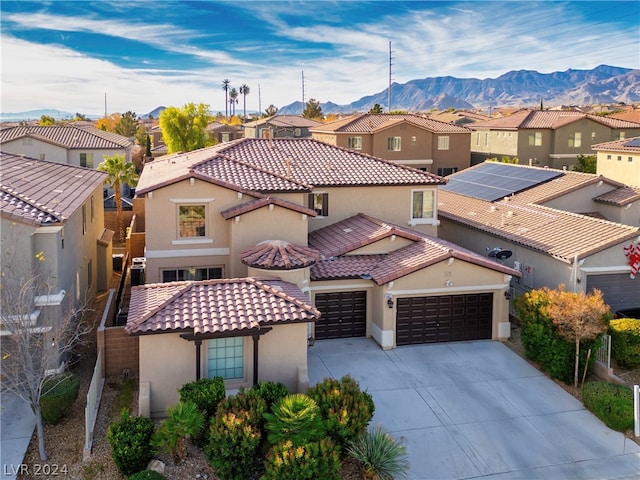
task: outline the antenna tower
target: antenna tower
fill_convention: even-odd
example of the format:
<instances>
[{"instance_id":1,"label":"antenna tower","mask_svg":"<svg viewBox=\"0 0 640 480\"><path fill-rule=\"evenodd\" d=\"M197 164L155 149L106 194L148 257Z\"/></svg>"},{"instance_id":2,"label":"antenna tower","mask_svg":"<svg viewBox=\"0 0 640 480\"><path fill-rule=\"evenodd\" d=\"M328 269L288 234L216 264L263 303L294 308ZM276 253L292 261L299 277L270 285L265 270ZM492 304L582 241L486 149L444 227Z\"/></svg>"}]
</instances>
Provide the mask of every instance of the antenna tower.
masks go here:
<instances>
[{"instance_id":1,"label":"antenna tower","mask_svg":"<svg viewBox=\"0 0 640 480\"><path fill-rule=\"evenodd\" d=\"M303 111L304 113L305 99L305 86L304 71L301 72L302 91L302 105Z\"/></svg>"},{"instance_id":2,"label":"antenna tower","mask_svg":"<svg viewBox=\"0 0 640 480\"><path fill-rule=\"evenodd\" d=\"M389 75L388 96L388 110L387 114L391 112L391 100L392 80L392 65L393 65L392 61L393 57L392 56L391 41L389 41Z\"/></svg>"},{"instance_id":3,"label":"antenna tower","mask_svg":"<svg viewBox=\"0 0 640 480\"><path fill-rule=\"evenodd\" d=\"M261 92L260 85L258 82L258 90L259 108L258 117L259 119L262 115L261 100Z\"/></svg>"}]
</instances>

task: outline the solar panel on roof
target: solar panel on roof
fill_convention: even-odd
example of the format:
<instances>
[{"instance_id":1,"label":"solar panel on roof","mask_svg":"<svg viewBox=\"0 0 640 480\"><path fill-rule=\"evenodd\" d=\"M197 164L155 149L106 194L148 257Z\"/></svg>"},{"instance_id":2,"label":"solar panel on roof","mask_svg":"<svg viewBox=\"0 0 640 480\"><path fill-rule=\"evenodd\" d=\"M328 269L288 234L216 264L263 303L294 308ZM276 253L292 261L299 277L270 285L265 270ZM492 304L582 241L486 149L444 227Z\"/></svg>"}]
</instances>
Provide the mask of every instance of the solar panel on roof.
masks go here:
<instances>
[{"instance_id":1,"label":"solar panel on roof","mask_svg":"<svg viewBox=\"0 0 640 480\"><path fill-rule=\"evenodd\" d=\"M629 140L629 141L624 143L624 146L631 147L640 147L640 137L639 137Z\"/></svg>"},{"instance_id":2,"label":"solar panel on roof","mask_svg":"<svg viewBox=\"0 0 640 480\"><path fill-rule=\"evenodd\" d=\"M546 182L563 175L563 171L551 169L529 169L498 162L484 162L474 169L464 170L448 177L448 184L439 187L443 190L468 196L487 201L496 201L512 194L518 193Z\"/></svg>"}]
</instances>

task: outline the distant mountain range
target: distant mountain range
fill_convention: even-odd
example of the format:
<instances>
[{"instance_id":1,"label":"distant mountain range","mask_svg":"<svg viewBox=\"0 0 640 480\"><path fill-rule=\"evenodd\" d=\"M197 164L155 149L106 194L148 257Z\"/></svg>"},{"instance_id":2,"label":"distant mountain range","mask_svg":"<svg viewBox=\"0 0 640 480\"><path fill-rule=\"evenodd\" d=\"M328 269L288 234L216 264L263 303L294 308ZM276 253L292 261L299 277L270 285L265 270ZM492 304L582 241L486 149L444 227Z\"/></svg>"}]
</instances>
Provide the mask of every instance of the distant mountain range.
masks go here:
<instances>
[{"instance_id":1,"label":"distant mountain range","mask_svg":"<svg viewBox=\"0 0 640 480\"><path fill-rule=\"evenodd\" d=\"M539 106L542 99L544 106L607 104L623 102L628 103L640 102L640 70L601 65L591 70L570 70L545 74L529 70L510 71L494 79L459 78L448 76L412 80L403 84L391 83L391 110L424 111L435 109L441 110L450 108L461 109L481 109L486 110L497 107L518 107ZM323 114L336 113L366 112L377 103L386 111L388 110L388 88L381 92L363 97L347 105L338 105L332 102L320 103ZM300 114L305 106L300 102L295 102L279 109L278 114Z\"/></svg>"}]
</instances>

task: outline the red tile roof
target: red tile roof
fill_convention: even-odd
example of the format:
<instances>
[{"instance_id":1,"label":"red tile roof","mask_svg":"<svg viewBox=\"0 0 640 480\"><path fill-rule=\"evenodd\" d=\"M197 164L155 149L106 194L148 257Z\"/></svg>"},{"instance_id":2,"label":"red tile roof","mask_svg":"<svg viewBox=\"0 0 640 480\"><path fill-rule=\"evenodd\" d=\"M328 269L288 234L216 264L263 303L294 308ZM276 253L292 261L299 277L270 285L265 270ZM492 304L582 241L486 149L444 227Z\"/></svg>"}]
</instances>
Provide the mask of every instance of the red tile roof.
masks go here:
<instances>
[{"instance_id":1,"label":"red tile roof","mask_svg":"<svg viewBox=\"0 0 640 480\"><path fill-rule=\"evenodd\" d=\"M434 185L443 184L447 181L442 177L371 156L327 144L311 139L241 139L186 153L174 154L159 158L145 166L135 192L142 194L191 177L197 178L240 191L249 191L265 193L276 192L310 191L313 187L332 186L422 185Z\"/></svg>"},{"instance_id":2,"label":"red tile roof","mask_svg":"<svg viewBox=\"0 0 640 480\"><path fill-rule=\"evenodd\" d=\"M275 126L293 128L308 128L322 125L322 122L307 118L300 115L275 115L270 117L246 123L244 127L256 127L254 126L269 124Z\"/></svg>"},{"instance_id":3,"label":"red tile roof","mask_svg":"<svg viewBox=\"0 0 640 480\"><path fill-rule=\"evenodd\" d=\"M268 240L259 243L259 244L242 252L240 256L242 262L247 265L258 268L274 270L288 270L306 267L316 263L320 256L319 252L314 249L281 240Z\"/></svg>"},{"instance_id":4,"label":"red tile roof","mask_svg":"<svg viewBox=\"0 0 640 480\"><path fill-rule=\"evenodd\" d=\"M309 244L321 250L324 258L311 267L311 277L314 281L345 278L369 278L380 285L405 276L442 261L455 258L514 276L520 276L519 272L450 242L432 237L363 214L359 214L332 225L311 232L309 236ZM348 255L349 252L391 236L395 235L413 241L411 244L394 250L387 254L361 255Z\"/></svg>"},{"instance_id":5,"label":"red tile roof","mask_svg":"<svg viewBox=\"0 0 640 480\"><path fill-rule=\"evenodd\" d=\"M19 222L37 225L48 225L66 221L82 204L88 200L91 194L104 183L107 175L96 170L0 152L0 205L2 216Z\"/></svg>"},{"instance_id":6,"label":"red tile roof","mask_svg":"<svg viewBox=\"0 0 640 480\"><path fill-rule=\"evenodd\" d=\"M444 122L414 114L361 114L350 117L325 124L321 126L310 129L310 131L315 132L355 133L368 134L387 128L396 124L405 123L410 123L434 133L470 133L469 129L452 123Z\"/></svg>"},{"instance_id":7,"label":"red tile roof","mask_svg":"<svg viewBox=\"0 0 640 480\"><path fill-rule=\"evenodd\" d=\"M631 138L601 143L592 145L592 149L598 151L614 151L640 153L640 137L633 137Z\"/></svg>"},{"instance_id":8,"label":"red tile roof","mask_svg":"<svg viewBox=\"0 0 640 480\"><path fill-rule=\"evenodd\" d=\"M630 186L625 186L613 190L594 198L594 201L601 203L609 204L619 206L623 206L635 201L640 200L640 187Z\"/></svg>"},{"instance_id":9,"label":"red tile roof","mask_svg":"<svg viewBox=\"0 0 640 480\"><path fill-rule=\"evenodd\" d=\"M81 127L73 125L53 126L18 126L6 128L0 130L0 143L4 143L25 137L29 137L58 145L68 149L125 149L134 145L127 137L113 133L107 132L91 127Z\"/></svg>"},{"instance_id":10,"label":"red tile roof","mask_svg":"<svg viewBox=\"0 0 640 480\"><path fill-rule=\"evenodd\" d=\"M316 321L320 316L320 312L310 304L306 296L293 284L275 279L261 279L249 277L244 278L190 282L179 282L159 284L148 284L132 288L126 330L131 334L167 333L172 332L191 332L195 335L213 334L245 330L270 325Z\"/></svg>"},{"instance_id":11,"label":"red tile roof","mask_svg":"<svg viewBox=\"0 0 640 480\"><path fill-rule=\"evenodd\" d=\"M584 119L588 119L615 129L627 128L640 129L640 123L631 122L618 119L587 114L579 111L559 110L524 110L516 112L512 115L480 122L476 122L470 125L471 130L479 128L484 129L556 129L571 123Z\"/></svg>"},{"instance_id":12,"label":"red tile roof","mask_svg":"<svg viewBox=\"0 0 640 480\"><path fill-rule=\"evenodd\" d=\"M266 196L264 197L258 198L227 209L220 212L224 219L228 220L235 217L258 209L270 205L275 205L294 211L296 211L311 217L316 217L317 213L315 210L307 208L295 203L280 199L275 197Z\"/></svg>"}]
</instances>

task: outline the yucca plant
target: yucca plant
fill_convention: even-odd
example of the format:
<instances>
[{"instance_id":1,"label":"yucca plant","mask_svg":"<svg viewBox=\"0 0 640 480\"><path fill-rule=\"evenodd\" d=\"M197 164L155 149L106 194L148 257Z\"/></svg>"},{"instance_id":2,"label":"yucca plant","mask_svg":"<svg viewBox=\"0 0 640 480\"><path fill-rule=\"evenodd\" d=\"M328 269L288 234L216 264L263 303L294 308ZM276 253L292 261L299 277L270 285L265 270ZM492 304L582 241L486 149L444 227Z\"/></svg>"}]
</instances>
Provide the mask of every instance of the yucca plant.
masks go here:
<instances>
[{"instance_id":1,"label":"yucca plant","mask_svg":"<svg viewBox=\"0 0 640 480\"><path fill-rule=\"evenodd\" d=\"M272 407L272 413L264 413L265 422L265 429L268 433L268 441L272 445L289 439L295 447L321 439L325 431L319 407L313 399L302 393L286 395Z\"/></svg>"},{"instance_id":2,"label":"yucca plant","mask_svg":"<svg viewBox=\"0 0 640 480\"><path fill-rule=\"evenodd\" d=\"M168 418L162 421L161 425L152 437L152 445L161 450L167 451L172 457L175 463L180 464L186 457L187 453L186 438L197 436L201 430L204 419L204 415L194 402L178 402L175 407L167 409Z\"/></svg>"},{"instance_id":3,"label":"yucca plant","mask_svg":"<svg viewBox=\"0 0 640 480\"><path fill-rule=\"evenodd\" d=\"M407 472L409 468L408 457L405 447L384 430L383 426L377 425L350 443L347 448L348 454L363 464L363 480L397 480L407 478Z\"/></svg>"}]
</instances>

